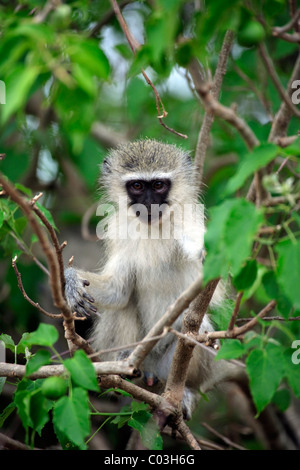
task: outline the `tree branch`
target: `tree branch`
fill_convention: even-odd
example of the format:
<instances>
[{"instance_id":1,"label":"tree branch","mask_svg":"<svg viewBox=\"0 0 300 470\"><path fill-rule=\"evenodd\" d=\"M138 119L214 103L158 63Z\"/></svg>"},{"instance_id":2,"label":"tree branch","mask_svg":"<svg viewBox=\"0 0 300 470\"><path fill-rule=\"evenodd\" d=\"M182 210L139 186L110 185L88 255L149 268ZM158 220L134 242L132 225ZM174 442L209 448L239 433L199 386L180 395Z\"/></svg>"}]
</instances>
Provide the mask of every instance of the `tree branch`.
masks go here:
<instances>
[{"instance_id":1,"label":"tree branch","mask_svg":"<svg viewBox=\"0 0 300 470\"><path fill-rule=\"evenodd\" d=\"M203 174L204 162L209 141L210 133L214 118L214 113L210 111L206 111L204 116L201 128L200 130L196 147L195 158L195 167L198 191L200 190ZM233 31L227 31L223 43L214 77L214 83L211 92L214 98L218 100L222 84L223 78L226 72L226 67L229 55L232 47L234 36Z\"/></svg>"},{"instance_id":2,"label":"tree branch","mask_svg":"<svg viewBox=\"0 0 300 470\"><path fill-rule=\"evenodd\" d=\"M131 376L136 374L136 370L132 367L128 366L122 361L112 361L110 362L94 362L93 366L97 375L120 374ZM58 365L46 365L39 368L39 370L28 376L32 380L62 375L65 371L64 365L60 364ZM26 365L4 363L0 363L0 377L23 378L26 374Z\"/></svg>"},{"instance_id":3,"label":"tree branch","mask_svg":"<svg viewBox=\"0 0 300 470\"><path fill-rule=\"evenodd\" d=\"M60 267L55 249L50 244L44 230L38 222L32 208L32 204L22 197L12 184L0 173L0 184L5 192L21 209L27 218L34 232L37 236L41 245L41 247L47 259L50 273L49 279L53 301L55 306L60 310L64 320L65 336L71 352L74 350L74 346L81 347L89 354L93 352L89 344L76 333L73 313L69 307L63 295L60 272Z\"/></svg>"},{"instance_id":4,"label":"tree branch","mask_svg":"<svg viewBox=\"0 0 300 470\"><path fill-rule=\"evenodd\" d=\"M194 350L195 344L188 342L183 338L179 338L175 350L170 371L168 377L164 393L164 396L176 407L180 406L183 396L188 369L189 364ZM197 337L202 321L219 281L219 278L208 283L200 294L193 301L190 306L184 317L182 327L182 333L191 335Z\"/></svg>"},{"instance_id":5,"label":"tree branch","mask_svg":"<svg viewBox=\"0 0 300 470\"><path fill-rule=\"evenodd\" d=\"M276 305L276 301L272 300L253 318L244 325L237 327L232 328L231 330L217 331L206 333L202 333L197 335L197 341L206 343L212 340L230 338L235 338L239 337L243 335L248 331L252 329L258 322L258 320L264 318Z\"/></svg>"},{"instance_id":6,"label":"tree branch","mask_svg":"<svg viewBox=\"0 0 300 470\"><path fill-rule=\"evenodd\" d=\"M169 131L181 137L186 139L188 137L185 135L180 133L173 129L169 127L164 123L162 119L166 117L168 113L165 111L164 105L160 96L156 88L146 73L144 69L140 69L148 85L150 85L155 95L157 112L159 121L161 125ZM129 45L134 55L135 55L140 46L139 42L135 39L127 25L121 12L118 4L116 0L110 0L112 6L119 23L125 35Z\"/></svg>"},{"instance_id":7,"label":"tree branch","mask_svg":"<svg viewBox=\"0 0 300 470\"><path fill-rule=\"evenodd\" d=\"M271 142L275 142L278 139L286 137L286 135L289 123L292 116L292 112L284 100L274 118L268 140ZM299 54L296 62L290 79L288 84L287 91L288 96L291 96L292 92L292 83L297 79L299 79L300 75L300 54Z\"/></svg>"},{"instance_id":8,"label":"tree branch","mask_svg":"<svg viewBox=\"0 0 300 470\"><path fill-rule=\"evenodd\" d=\"M267 71L269 74L280 96L287 107L292 114L299 118L300 117L300 113L297 109L292 102L290 96L286 92L283 87L280 81L273 63L271 58L265 45L262 42L259 46L259 52Z\"/></svg>"},{"instance_id":9,"label":"tree branch","mask_svg":"<svg viewBox=\"0 0 300 470\"><path fill-rule=\"evenodd\" d=\"M212 113L216 116L228 122L239 132L249 149L252 150L255 146L259 145L259 142L252 130L242 118L238 116L234 110L219 103L214 97L211 92L212 86L203 82L201 75L201 70L197 60L193 59L189 65L189 71L192 77L196 91L202 100L206 112Z\"/></svg>"}]
</instances>

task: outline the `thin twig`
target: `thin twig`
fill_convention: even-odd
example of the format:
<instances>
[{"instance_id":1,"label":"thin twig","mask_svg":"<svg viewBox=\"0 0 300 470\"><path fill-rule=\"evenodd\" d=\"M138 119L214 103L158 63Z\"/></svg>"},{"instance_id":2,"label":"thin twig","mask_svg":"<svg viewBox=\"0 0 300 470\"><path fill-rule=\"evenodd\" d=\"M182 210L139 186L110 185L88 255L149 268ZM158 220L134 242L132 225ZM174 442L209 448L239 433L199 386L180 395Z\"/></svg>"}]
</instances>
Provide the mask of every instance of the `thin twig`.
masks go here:
<instances>
[{"instance_id":1,"label":"thin twig","mask_svg":"<svg viewBox=\"0 0 300 470\"><path fill-rule=\"evenodd\" d=\"M140 69L148 85L150 85L155 95L157 114L158 119L161 125L169 131L181 137L186 139L187 137L186 135L178 132L165 124L162 119L167 116L167 112L164 107L162 100L155 86L146 73L144 69ZM112 6L119 23L126 37L128 43L131 49L133 54L135 55L140 46L139 42L135 39L127 25L126 21L125 21L118 4L115 0L110 0Z\"/></svg>"},{"instance_id":2,"label":"thin twig","mask_svg":"<svg viewBox=\"0 0 300 470\"><path fill-rule=\"evenodd\" d=\"M283 32L279 33L277 33L273 31L272 35L280 37L281 39L287 41L285 42L296 43L300 43L300 35L299 33L295 33L291 34Z\"/></svg>"},{"instance_id":3,"label":"thin twig","mask_svg":"<svg viewBox=\"0 0 300 470\"><path fill-rule=\"evenodd\" d=\"M272 122L273 117L271 108L270 104L262 92L257 88L255 84L248 76L238 65L234 63L233 68L238 75L246 82L248 86L254 93L262 104L266 111L269 116L269 118Z\"/></svg>"},{"instance_id":4,"label":"thin twig","mask_svg":"<svg viewBox=\"0 0 300 470\"><path fill-rule=\"evenodd\" d=\"M232 331L234 327L236 320L237 316L239 312L240 305L243 294L243 292L239 292L237 296L235 304L233 313L230 320L228 327L228 331Z\"/></svg>"},{"instance_id":5,"label":"thin twig","mask_svg":"<svg viewBox=\"0 0 300 470\"><path fill-rule=\"evenodd\" d=\"M197 335L197 341L202 342L207 342L218 339L235 338L239 337L243 335L250 330L257 324L259 320L265 317L268 313L270 311L275 307L276 301L272 300L253 318L244 325L239 327L235 327L231 330L221 331L215 331L207 333L201 333Z\"/></svg>"},{"instance_id":6,"label":"thin twig","mask_svg":"<svg viewBox=\"0 0 300 470\"><path fill-rule=\"evenodd\" d=\"M27 218L34 232L38 238L42 249L47 259L49 267L50 274L49 278L52 296L54 304L61 312L64 318L65 336L71 352L74 350L75 346L83 349L89 354L94 352L86 340L85 340L76 333L73 313L69 307L62 293L62 289L60 273L60 268L55 249L51 246L42 226L38 222L31 203L21 196L14 186L7 180L5 176L0 173L0 184L3 188L8 196L19 206Z\"/></svg>"},{"instance_id":7,"label":"thin twig","mask_svg":"<svg viewBox=\"0 0 300 470\"><path fill-rule=\"evenodd\" d=\"M291 101L290 97L286 92L283 87L280 81L275 68L272 60L264 43L259 43L259 49L260 55L267 70L280 96L287 106L292 113L299 118L300 117L300 113Z\"/></svg>"},{"instance_id":8,"label":"thin twig","mask_svg":"<svg viewBox=\"0 0 300 470\"><path fill-rule=\"evenodd\" d=\"M36 302L35 302L31 299L29 297L25 291L21 278L21 275L18 269L16 264L17 256L15 256L12 261L12 266L16 274L18 285L20 290L27 301L45 315L52 318L62 318L62 314L53 314L48 312L44 309Z\"/></svg>"},{"instance_id":9,"label":"thin twig","mask_svg":"<svg viewBox=\"0 0 300 470\"><path fill-rule=\"evenodd\" d=\"M235 113L234 109L224 106L214 98L211 92L212 85L203 82L201 75L201 71L200 66L197 60L193 59L189 65L189 71L192 77L196 91L202 100L205 110L226 121L232 125L240 134L244 140L247 146L250 150L259 145L259 142L252 130L242 118Z\"/></svg>"},{"instance_id":10,"label":"thin twig","mask_svg":"<svg viewBox=\"0 0 300 470\"><path fill-rule=\"evenodd\" d=\"M289 107L284 100L274 118L268 140L273 143L277 139L286 137L287 130L292 114L290 107ZM299 79L300 73L300 53L299 53L291 76L288 84L287 91L288 96L291 96L292 92L292 85L295 80Z\"/></svg>"},{"instance_id":11,"label":"thin twig","mask_svg":"<svg viewBox=\"0 0 300 470\"><path fill-rule=\"evenodd\" d=\"M203 174L204 162L207 150L211 128L214 120L214 114L210 111L206 111L203 120L202 125L200 130L196 147L195 158L195 168L198 190L200 190ZM226 72L226 67L229 55L232 47L234 36L233 31L227 31L223 43L214 77L214 83L211 92L214 98L218 100L222 84L223 78Z\"/></svg>"},{"instance_id":12,"label":"thin twig","mask_svg":"<svg viewBox=\"0 0 300 470\"><path fill-rule=\"evenodd\" d=\"M193 435L186 423L181 418L177 424L177 428L179 432L187 443L188 443L191 449L196 450L201 450L201 448L197 440Z\"/></svg>"},{"instance_id":13,"label":"thin twig","mask_svg":"<svg viewBox=\"0 0 300 470\"><path fill-rule=\"evenodd\" d=\"M143 340L137 342L131 343L121 346L107 349L103 350L96 351L94 354L90 355L90 357L96 356L100 356L104 354L126 350L132 349L133 348L139 345L142 345L148 342L157 341L161 339L166 336L169 332L169 327L165 327L161 335L151 336L150 338L146 339L146 337L142 339Z\"/></svg>"},{"instance_id":14,"label":"thin twig","mask_svg":"<svg viewBox=\"0 0 300 470\"><path fill-rule=\"evenodd\" d=\"M283 322L290 321L300 321L300 316L285 318L278 316L270 316L262 318L263 321L279 321ZM251 318L240 318L236 320L236 323L246 323L253 319Z\"/></svg>"},{"instance_id":15,"label":"thin twig","mask_svg":"<svg viewBox=\"0 0 300 470\"><path fill-rule=\"evenodd\" d=\"M239 450L246 450L245 448L235 443L230 439L220 433L214 429L209 425L207 423L203 422L202 425L204 427L227 444L228 445Z\"/></svg>"},{"instance_id":16,"label":"thin twig","mask_svg":"<svg viewBox=\"0 0 300 470\"><path fill-rule=\"evenodd\" d=\"M59 265L60 276L60 280L62 291L62 295L64 296L65 279L64 274L64 265L63 261L62 252L63 248L67 245L66 241L61 244L59 242L54 228L48 220L43 213L36 205L37 200L35 196L29 203L32 207L33 210L36 214L41 220L47 229L51 238L54 247L56 252L57 258ZM41 192L38 197L42 195Z\"/></svg>"},{"instance_id":17,"label":"thin twig","mask_svg":"<svg viewBox=\"0 0 300 470\"><path fill-rule=\"evenodd\" d=\"M300 17L300 9L298 9L291 19L286 25L279 27L273 27L272 30L272 34L275 36L281 35L280 34L288 31L294 27L298 21Z\"/></svg>"}]
</instances>

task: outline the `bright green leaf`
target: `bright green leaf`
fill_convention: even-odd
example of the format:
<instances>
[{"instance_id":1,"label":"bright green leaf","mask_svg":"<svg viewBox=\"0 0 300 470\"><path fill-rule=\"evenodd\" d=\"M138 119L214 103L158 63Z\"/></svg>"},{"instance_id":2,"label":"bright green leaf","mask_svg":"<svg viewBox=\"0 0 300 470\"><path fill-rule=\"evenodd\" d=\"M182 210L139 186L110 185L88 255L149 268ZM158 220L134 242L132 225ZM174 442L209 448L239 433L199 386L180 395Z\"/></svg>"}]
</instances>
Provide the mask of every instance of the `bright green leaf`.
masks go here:
<instances>
[{"instance_id":1,"label":"bright green leaf","mask_svg":"<svg viewBox=\"0 0 300 470\"><path fill-rule=\"evenodd\" d=\"M84 68L89 72L93 74L99 78L108 79L110 71L110 65L108 60L106 56L103 51L99 47L98 42L91 39L87 40L82 39L82 37L77 37L73 36L69 38L69 44L66 48L66 53L68 53L72 61L73 62L78 64Z\"/></svg>"},{"instance_id":2,"label":"bright green leaf","mask_svg":"<svg viewBox=\"0 0 300 470\"><path fill-rule=\"evenodd\" d=\"M292 308L292 303L283 292L283 289L279 286L277 277L275 271L267 271L262 278L262 282L264 289L266 293L270 299L275 299L277 303L276 307L279 312L286 318L288 318Z\"/></svg>"},{"instance_id":3,"label":"bright green leaf","mask_svg":"<svg viewBox=\"0 0 300 470\"><path fill-rule=\"evenodd\" d=\"M295 308L300 309L300 288L299 290L300 282L300 240L293 242L289 240L278 243L275 249L278 254L278 282L284 292Z\"/></svg>"},{"instance_id":4,"label":"bright green leaf","mask_svg":"<svg viewBox=\"0 0 300 470\"><path fill-rule=\"evenodd\" d=\"M297 340L292 343L291 348L288 348L284 353L283 357L285 365L285 374L290 386L297 397L300 399L300 340Z\"/></svg>"},{"instance_id":5,"label":"bright green leaf","mask_svg":"<svg viewBox=\"0 0 300 470\"><path fill-rule=\"evenodd\" d=\"M5 421L11 414L16 408L16 404L13 402L12 402L8 404L1 413L0 416L0 428L2 428Z\"/></svg>"},{"instance_id":6,"label":"bright green leaf","mask_svg":"<svg viewBox=\"0 0 300 470\"><path fill-rule=\"evenodd\" d=\"M233 282L235 286L238 291L242 291L251 287L254 282L255 282L257 274L257 264L256 260L247 260L245 264L237 275L234 277Z\"/></svg>"},{"instance_id":7,"label":"bright green leaf","mask_svg":"<svg viewBox=\"0 0 300 470\"><path fill-rule=\"evenodd\" d=\"M49 351L40 349L36 352L29 360L26 365L26 375L28 376L38 370L41 366L49 364L50 362L51 355Z\"/></svg>"},{"instance_id":8,"label":"bright green leaf","mask_svg":"<svg viewBox=\"0 0 300 470\"><path fill-rule=\"evenodd\" d=\"M29 427L34 428L39 434L49 419L49 411L53 404L43 396L41 392L41 388L42 380L32 381L24 378L18 385L17 389L14 396L14 403L16 404L20 418L25 429Z\"/></svg>"},{"instance_id":9,"label":"bright green leaf","mask_svg":"<svg viewBox=\"0 0 300 470\"><path fill-rule=\"evenodd\" d=\"M15 352L16 346L11 336L7 334L3 333L0 336L0 340L4 342L6 348L10 349L13 352Z\"/></svg>"},{"instance_id":10,"label":"bright green leaf","mask_svg":"<svg viewBox=\"0 0 300 470\"><path fill-rule=\"evenodd\" d=\"M6 80L6 105L2 107L2 122L6 122L12 114L19 110L25 103L27 101L29 92L35 81L37 77L39 72L39 68L34 66L28 66L24 65L15 66L11 74Z\"/></svg>"},{"instance_id":11,"label":"bright green leaf","mask_svg":"<svg viewBox=\"0 0 300 470\"><path fill-rule=\"evenodd\" d=\"M22 340L22 344L26 346L36 345L45 346L52 346L58 339L58 331L53 325L49 324L41 323L37 329L37 330L31 333L26 337Z\"/></svg>"},{"instance_id":12,"label":"bright green leaf","mask_svg":"<svg viewBox=\"0 0 300 470\"><path fill-rule=\"evenodd\" d=\"M239 165L234 175L228 182L225 192L227 196L243 186L247 178L254 174L257 170L263 167L276 157L278 153L279 149L275 144L269 143L265 143L255 148L245 156Z\"/></svg>"},{"instance_id":13,"label":"bright green leaf","mask_svg":"<svg viewBox=\"0 0 300 470\"><path fill-rule=\"evenodd\" d=\"M65 368L70 372L72 380L75 384L83 388L88 390L99 391L99 388L95 371L91 361L87 356L82 350L77 350L72 358L64 361Z\"/></svg>"},{"instance_id":14,"label":"bright green leaf","mask_svg":"<svg viewBox=\"0 0 300 470\"><path fill-rule=\"evenodd\" d=\"M250 380L250 388L252 396L258 412L259 414L266 406L270 402L284 375L284 365L282 359L282 352L280 347L270 342L268 342L264 349L255 349L251 351L246 361L246 367Z\"/></svg>"},{"instance_id":15,"label":"bright green leaf","mask_svg":"<svg viewBox=\"0 0 300 470\"><path fill-rule=\"evenodd\" d=\"M251 249L253 241L253 238L263 220L262 215L253 204L243 199L237 199L231 211L228 216L224 229L224 244L228 259L231 264L233 275L237 275L243 262L251 253Z\"/></svg>"},{"instance_id":16,"label":"bright green leaf","mask_svg":"<svg viewBox=\"0 0 300 470\"><path fill-rule=\"evenodd\" d=\"M224 341L222 345L215 358L216 360L223 359L232 359L241 357L245 352L245 348L243 344L239 340L235 339L229 339Z\"/></svg>"},{"instance_id":17,"label":"bright green leaf","mask_svg":"<svg viewBox=\"0 0 300 470\"><path fill-rule=\"evenodd\" d=\"M206 258L204 264L204 279L206 283L209 280L220 276L225 277L228 273L230 264L233 275L237 275L246 259L250 256L254 236L263 220L261 212L256 209L254 205L244 199L228 199L218 206L214 207L211 211L211 219L208 224L205 236L205 244L207 252Z\"/></svg>"},{"instance_id":18,"label":"bright green leaf","mask_svg":"<svg viewBox=\"0 0 300 470\"><path fill-rule=\"evenodd\" d=\"M71 396L67 397L63 397L55 403L53 411L53 424L62 434L74 444L82 449L86 449L85 439L90 432L90 412L88 404L88 396L86 390L77 387L73 388Z\"/></svg>"},{"instance_id":19,"label":"bright green leaf","mask_svg":"<svg viewBox=\"0 0 300 470\"><path fill-rule=\"evenodd\" d=\"M36 202L35 204L37 207L43 214L47 220L52 226L54 228L57 230L57 229L54 222L51 212L40 204L41 203Z\"/></svg>"}]
</instances>

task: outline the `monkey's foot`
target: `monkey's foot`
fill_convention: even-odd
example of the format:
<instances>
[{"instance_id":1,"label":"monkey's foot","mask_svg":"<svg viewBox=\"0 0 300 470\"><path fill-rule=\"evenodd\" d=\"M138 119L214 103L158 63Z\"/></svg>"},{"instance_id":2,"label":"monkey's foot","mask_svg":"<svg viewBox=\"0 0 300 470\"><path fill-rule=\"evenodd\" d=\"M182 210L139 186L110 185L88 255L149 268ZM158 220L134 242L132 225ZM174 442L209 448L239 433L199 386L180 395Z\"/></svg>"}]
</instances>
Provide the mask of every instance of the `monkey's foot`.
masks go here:
<instances>
[{"instance_id":1,"label":"monkey's foot","mask_svg":"<svg viewBox=\"0 0 300 470\"><path fill-rule=\"evenodd\" d=\"M86 291L86 287L90 284L88 281L80 278L74 268L67 268L65 271L65 293L67 301L72 310L80 315L85 316L90 316L91 313L97 313L97 308L93 304L95 299Z\"/></svg>"}]
</instances>

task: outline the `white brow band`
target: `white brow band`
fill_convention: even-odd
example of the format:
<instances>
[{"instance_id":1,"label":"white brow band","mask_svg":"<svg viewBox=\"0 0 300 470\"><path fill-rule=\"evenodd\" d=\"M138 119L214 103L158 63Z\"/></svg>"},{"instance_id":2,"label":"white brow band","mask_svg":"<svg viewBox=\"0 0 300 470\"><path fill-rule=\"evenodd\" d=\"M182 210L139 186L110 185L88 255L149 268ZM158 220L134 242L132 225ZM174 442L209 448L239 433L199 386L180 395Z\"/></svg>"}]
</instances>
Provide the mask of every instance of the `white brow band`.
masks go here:
<instances>
[{"instance_id":1,"label":"white brow band","mask_svg":"<svg viewBox=\"0 0 300 470\"><path fill-rule=\"evenodd\" d=\"M155 172L155 171L150 173L142 172L127 173L126 175L122 176L121 177L122 180L126 182L126 181L135 180L143 180L164 179L169 179L173 176L173 172Z\"/></svg>"}]
</instances>

